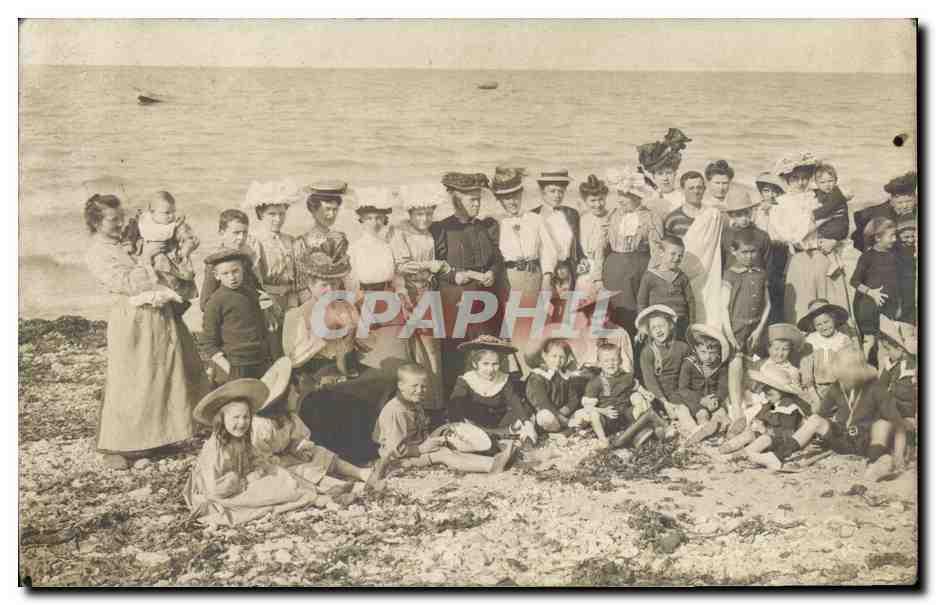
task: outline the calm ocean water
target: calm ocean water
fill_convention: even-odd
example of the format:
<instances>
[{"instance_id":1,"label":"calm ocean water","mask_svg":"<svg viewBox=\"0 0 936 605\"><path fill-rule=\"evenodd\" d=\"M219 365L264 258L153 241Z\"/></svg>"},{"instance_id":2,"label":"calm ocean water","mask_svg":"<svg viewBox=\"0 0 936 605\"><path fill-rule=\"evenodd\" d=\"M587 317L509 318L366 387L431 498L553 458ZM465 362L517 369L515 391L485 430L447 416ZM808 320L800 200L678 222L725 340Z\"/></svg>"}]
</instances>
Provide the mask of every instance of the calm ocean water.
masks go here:
<instances>
[{"instance_id":1,"label":"calm ocean water","mask_svg":"<svg viewBox=\"0 0 936 605\"><path fill-rule=\"evenodd\" d=\"M546 166L568 167L578 179L636 159L635 145L661 138L669 126L679 127L692 138L680 170L701 169L711 159L728 158L744 185L788 150L809 149L839 169L841 183L856 192L855 206L881 201L884 181L915 166L916 101L913 75L599 72L486 72L411 70L230 69L25 66L20 76L20 314L24 317L54 317L67 313L102 319L107 315L96 285L82 264L87 238L80 211L91 192L81 183L108 175L127 181L128 204L134 207L142 192L159 188L171 191L204 240L203 249L213 244L219 210L239 206L251 180L341 178L353 184L361 198L383 194L387 186L436 181L447 169L488 172L501 163L525 166L532 172ZM310 224L303 206L291 209L285 231L299 234ZM139 106L134 98L142 90L167 101L154 106ZM353 234L357 215L345 208L338 222ZM490 79L501 83L496 91L479 91L475 85ZM908 144L896 149L891 140L900 132L912 135ZM571 189L568 197L575 206L578 195ZM536 200L528 193L526 203L532 207Z\"/></svg>"}]
</instances>

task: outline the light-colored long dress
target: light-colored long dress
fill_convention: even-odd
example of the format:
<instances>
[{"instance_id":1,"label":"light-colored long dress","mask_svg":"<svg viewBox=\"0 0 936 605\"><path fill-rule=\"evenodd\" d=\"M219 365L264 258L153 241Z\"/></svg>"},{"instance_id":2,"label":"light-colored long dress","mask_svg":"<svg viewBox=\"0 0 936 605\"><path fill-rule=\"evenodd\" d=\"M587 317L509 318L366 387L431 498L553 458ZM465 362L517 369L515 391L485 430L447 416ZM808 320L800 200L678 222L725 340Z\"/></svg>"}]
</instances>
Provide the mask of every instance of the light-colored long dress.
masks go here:
<instances>
[{"instance_id":1,"label":"light-colored long dress","mask_svg":"<svg viewBox=\"0 0 936 605\"><path fill-rule=\"evenodd\" d=\"M183 496L194 517L208 525L238 525L271 513L279 513L320 503L318 490L315 486L298 478L284 468L263 462L252 447L250 442L242 439L234 440L222 445L216 433L205 442L183 491ZM245 488L244 481L250 473L261 469L266 475L247 483Z\"/></svg>"},{"instance_id":2,"label":"light-colored long dress","mask_svg":"<svg viewBox=\"0 0 936 605\"><path fill-rule=\"evenodd\" d=\"M507 277L511 291L523 292L524 305L535 304L542 286L543 245L551 245L548 234L544 232L542 217L531 212L525 212L518 216L504 216L499 219L499 247L505 262ZM546 259L556 256L556 252L546 252Z\"/></svg>"},{"instance_id":3,"label":"light-colored long dress","mask_svg":"<svg viewBox=\"0 0 936 605\"><path fill-rule=\"evenodd\" d=\"M586 261L588 265L588 271L579 273L576 284L576 289L590 296L597 294L595 284L601 280L608 238L608 230L612 213L608 211L604 216L598 217L591 213L584 214L581 218L581 242Z\"/></svg>"},{"instance_id":4,"label":"light-colored long dress","mask_svg":"<svg viewBox=\"0 0 936 605\"><path fill-rule=\"evenodd\" d=\"M784 320L789 323L795 323L808 312L809 303L818 298L823 298L848 310L850 296L846 286L845 271L840 271L834 276L829 275L833 258L820 251L813 212L818 206L814 190L803 192L791 192L777 198L777 206L772 209L769 234L771 239L789 244L791 253L787 268L784 295Z\"/></svg>"},{"instance_id":5,"label":"light-colored long dress","mask_svg":"<svg viewBox=\"0 0 936 605\"><path fill-rule=\"evenodd\" d=\"M253 418L251 430L251 440L255 451L259 458L270 464L289 468L291 472L322 489L335 489L339 491L351 490L351 484L344 481L327 476L333 469L338 456L328 449L314 444L311 440L311 432L295 412L282 417L272 418L257 415Z\"/></svg>"},{"instance_id":6,"label":"light-colored long dress","mask_svg":"<svg viewBox=\"0 0 936 605\"><path fill-rule=\"evenodd\" d=\"M129 300L133 296L152 289L158 284L153 268L137 264L124 247L115 241L99 236L94 238L86 256L87 266L104 289L113 296L113 304L107 327L108 356L105 391L98 427L97 447L100 451L123 453L152 449L185 440L193 435L192 409L210 388L191 333L169 304L156 308L149 304L134 306Z\"/></svg>"},{"instance_id":7,"label":"light-colored long dress","mask_svg":"<svg viewBox=\"0 0 936 605\"><path fill-rule=\"evenodd\" d=\"M438 289L438 279L428 267L428 263L437 260L435 256L435 241L430 233L417 231L409 221L403 221L395 228L390 241L397 273L403 277L410 303L415 306L426 292ZM441 367L442 361L439 343L430 330L419 329L407 341L407 356L421 365L430 372L432 390L423 405L427 409L434 410L443 409ZM419 270L411 271L405 270L407 266L419 266ZM413 309L407 309L408 316Z\"/></svg>"}]
</instances>

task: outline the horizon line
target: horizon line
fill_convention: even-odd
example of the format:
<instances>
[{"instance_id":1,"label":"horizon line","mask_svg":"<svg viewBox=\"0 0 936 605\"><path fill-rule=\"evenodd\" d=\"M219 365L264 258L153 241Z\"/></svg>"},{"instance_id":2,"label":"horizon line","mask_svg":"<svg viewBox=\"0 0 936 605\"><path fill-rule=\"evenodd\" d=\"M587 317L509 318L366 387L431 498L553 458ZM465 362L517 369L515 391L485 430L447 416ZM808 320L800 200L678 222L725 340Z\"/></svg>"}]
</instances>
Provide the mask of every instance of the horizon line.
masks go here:
<instances>
[{"instance_id":1,"label":"horizon line","mask_svg":"<svg viewBox=\"0 0 936 605\"><path fill-rule=\"evenodd\" d=\"M918 71L829 71L819 70L811 71L789 70L735 69L702 68L698 69L683 68L671 69L667 68L651 69L605 68L571 68L567 67L545 68L526 68L518 67L502 68L448 67L380 66L346 66L342 67L295 65L222 65L200 64L130 64L86 63L20 63L18 67L80 67L103 68L181 68L202 69L207 68L228 69L300 69L346 71L390 70L397 71L434 71L523 72L586 72L609 73L698 73L791 74L842 75L878 75L915 76Z\"/></svg>"}]
</instances>

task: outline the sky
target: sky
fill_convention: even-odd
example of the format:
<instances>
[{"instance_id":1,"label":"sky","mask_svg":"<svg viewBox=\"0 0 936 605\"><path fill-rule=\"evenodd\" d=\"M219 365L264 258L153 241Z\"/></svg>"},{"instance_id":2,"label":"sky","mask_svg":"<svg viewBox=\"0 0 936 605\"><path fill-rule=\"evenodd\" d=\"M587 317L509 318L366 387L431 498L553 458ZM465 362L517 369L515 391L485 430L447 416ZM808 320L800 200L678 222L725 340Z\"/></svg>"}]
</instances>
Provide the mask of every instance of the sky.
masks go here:
<instances>
[{"instance_id":1,"label":"sky","mask_svg":"<svg viewBox=\"0 0 936 605\"><path fill-rule=\"evenodd\" d=\"M368 68L639 70L914 73L916 68L916 34L911 20L578 20L24 20L20 26L20 64L244 66L271 67Z\"/></svg>"}]
</instances>

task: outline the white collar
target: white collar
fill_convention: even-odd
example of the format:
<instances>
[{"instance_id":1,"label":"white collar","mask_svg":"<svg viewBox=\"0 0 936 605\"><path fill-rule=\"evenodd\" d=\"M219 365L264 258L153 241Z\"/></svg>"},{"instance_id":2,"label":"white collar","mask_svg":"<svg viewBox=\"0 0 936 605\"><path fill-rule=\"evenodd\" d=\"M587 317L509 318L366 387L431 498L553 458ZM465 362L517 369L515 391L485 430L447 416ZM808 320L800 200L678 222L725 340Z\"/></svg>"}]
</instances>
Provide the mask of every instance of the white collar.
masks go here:
<instances>
[{"instance_id":1,"label":"white collar","mask_svg":"<svg viewBox=\"0 0 936 605\"><path fill-rule=\"evenodd\" d=\"M563 379L568 379L568 375L560 371L555 369L551 370L545 370L541 368L535 368L531 371L537 374L547 379L547 380L551 380L557 372Z\"/></svg>"},{"instance_id":2,"label":"white collar","mask_svg":"<svg viewBox=\"0 0 936 605\"><path fill-rule=\"evenodd\" d=\"M503 372L498 372L492 380L486 379L476 371L472 370L462 375L462 378L471 389L479 395L486 397L492 397L500 393L506 384L509 378L508 374Z\"/></svg>"}]
</instances>

